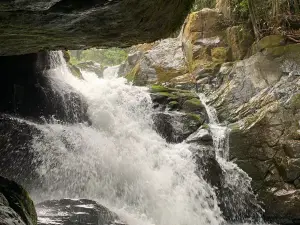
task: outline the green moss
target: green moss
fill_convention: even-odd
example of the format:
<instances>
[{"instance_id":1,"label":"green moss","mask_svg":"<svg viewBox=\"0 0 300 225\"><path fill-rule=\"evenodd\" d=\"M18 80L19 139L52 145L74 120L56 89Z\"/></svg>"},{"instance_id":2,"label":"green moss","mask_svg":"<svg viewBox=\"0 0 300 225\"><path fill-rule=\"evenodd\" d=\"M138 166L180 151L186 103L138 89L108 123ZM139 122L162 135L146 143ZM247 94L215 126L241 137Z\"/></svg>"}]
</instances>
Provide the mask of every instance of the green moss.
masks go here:
<instances>
[{"instance_id":1,"label":"green moss","mask_svg":"<svg viewBox=\"0 0 300 225\"><path fill-rule=\"evenodd\" d=\"M171 110L175 109L179 107L179 103L176 101L170 101L168 104L168 108L172 109Z\"/></svg>"},{"instance_id":2,"label":"green moss","mask_svg":"<svg viewBox=\"0 0 300 225\"><path fill-rule=\"evenodd\" d=\"M210 128L208 124L204 123L201 127L203 129L209 130Z\"/></svg>"},{"instance_id":3,"label":"green moss","mask_svg":"<svg viewBox=\"0 0 300 225\"><path fill-rule=\"evenodd\" d=\"M240 131L240 125L237 123L233 123L228 126L231 131L231 132L235 132Z\"/></svg>"},{"instance_id":4,"label":"green moss","mask_svg":"<svg viewBox=\"0 0 300 225\"><path fill-rule=\"evenodd\" d=\"M198 114L192 113L188 113L187 115L187 119L185 123L185 127L198 127L200 126L204 123L204 119Z\"/></svg>"},{"instance_id":5,"label":"green moss","mask_svg":"<svg viewBox=\"0 0 300 225\"><path fill-rule=\"evenodd\" d=\"M14 182L2 177L0 177L0 191L5 197L9 203L9 206L19 215L25 223L27 225L37 225L37 216L33 201L31 199L29 196L28 192L21 186Z\"/></svg>"},{"instance_id":6,"label":"green moss","mask_svg":"<svg viewBox=\"0 0 300 225\"><path fill-rule=\"evenodd\" d=\"M187 98L191 99L196 98L198 97L196 93L190 92L181 92L177 93L178 96L183 98Z\"/></svg>"},{"instance_id":7,"label":"green moss","mask_svg":"<svg viewBox=\"0 0 300 225\"><path fill-rule=\"evenodd\" d=\"M135 83L136 79L137 81L137 76L140 70L140 64L138 64L140 63L136 64L134 68L126 75L125 74L125 78L127 79L127 81Z\"/></svg>"},{"instance_id":8,"label":"green moss","mask_svg":"<svg viewBox=\"0 0 300 225\"><path fill-rule=\"evenodd\" d=\"M82 79L82 75L80 70L77 66L69 64L69 66L68 64L69 69L74 76L78 78Z\"/></svg>"},{"instance_id":9,"label":"green moss","mask_svg":"<svg viewBox=\"0 0 300 225\"><path fill-rule=\"evenodd\" d=\"M158 92L157 94L161 96L168 97L169 98L176 99L179 98L175 95L171 93L167 92Z\"/></svg>"},{"instance_id":10,"label":"green moss","mask_svg":"<svg viewBox=\"0 0 300 225\"><path fill-rule=\"evenodd\" d=\"M257 42L253 44L252 49L252 54L256 54L255 53L263 50L269 48L277 47L280 46L279 48L283 47L285 46L281 46L284 39L281 35L270 35L263 38Z\"/></svg>"},{"instance_id":11,"label":"green moss","mask_svg":"<svg viewBox=\"0 0 300 225\"><path fill-rule=\"evenodd\" d=\"M223 63L229 60L229 49L225 47L216 47L211 50L212 59L214 62Z\"/></svg>"},{"instance_id":12,"label":"green moss","mask_svg":"<svg viewBox=\"0 0 300 225\"><path fill-rule=\"evenodd\" d=\"M156 67L155 70L157 75L157 79L159 83L167 82L176 77L184 74L186 72L184 71L180 71L172 69L166 70L162 68L158 67Z\"/></svg>"},{"instance_id":13,"label":"green moss","mask_svg":"<svg viewBox=\"0 0 300 225\"><path fill-rule=\"evenodd\" d=\"M198 122L203 121L202 117L198 114L190 113L188 114L187 114L189 118L195 121L200 121Z\"/></svg>"},{"instance_id":14,"label":"green moss","mask_svg":"<svg viewBox=\"0 0 300 225\"><path fill-rule=\"evenodd\" d=\"M300 44L289 44L291 45L280 46L266 49L266 53L274 57L281 57L279 56L294 54L292 55L299 56L300 58Z\"/></svg>"},{"instance_id":15,"label":"green moss","mask_svg":"<svg viewBox=\"0 0 300 225\"><path fill-rule=\"evenodd\" d=\"M204 107L200 100L196 98L192 98L192 99L187 100L184 102L182 107L185 111L190 112L200 111L203 110Z\"/></svg>"},{"instance_id":16,"label":"green moss","mask_svg":"<svg viewBox=\"0 0 300 225\"><path fill-rule=\"evenodd\" d=\"M169 92L172 90L168 88L160 85L152 85L150 88L150 92L154 93L161 92Z\"/></svg>"}]
</instances>

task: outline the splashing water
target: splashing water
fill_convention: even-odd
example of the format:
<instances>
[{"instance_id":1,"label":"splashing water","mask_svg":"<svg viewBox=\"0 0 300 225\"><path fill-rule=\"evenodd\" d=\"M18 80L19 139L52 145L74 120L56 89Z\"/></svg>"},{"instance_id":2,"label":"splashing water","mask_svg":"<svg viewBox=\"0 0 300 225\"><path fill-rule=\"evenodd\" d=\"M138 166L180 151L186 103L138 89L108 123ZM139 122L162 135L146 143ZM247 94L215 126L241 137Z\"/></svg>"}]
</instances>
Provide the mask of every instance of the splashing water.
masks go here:
<instances>
[{"instance_id":1,"label":"splashing water","mask_svg":"<svg viewBox=\"0 0 300 225\"><path fill-rule=\"evenodd\" d=\"M213 138L213 142L216 153L216 158L224 173L224 180L223 184L225 189L227 188L230 195L223 198L223 204L226 206L227 210L230 210L234 220L248 220L254 219L258 221L262 221L262 216L263 210L257 202L256 200L256 196L253 194L251 186L251 178L241 169L234 163L229 160L229 138L230 130L225 124L220 124L217 115L216 109L211 106L207 104L208 100L206 96L200 92L199 97L207 112L209 119L209 125L211 134Z\"/></svg>"},{"instance_id":2,"label":"splashing water","mask_svg":"<svg viewBox=\"0 0 300 225\"><path fill-rule=\"evenodd\" d=\"M79 80L70 74L62 57L61 53L52 52L52 61L58 64L48 72L53 88L63 95L75 90L83 95L88 105L88 115L92 123L92 127L85 124L64 124L57 122L41 125L36 125L44 134L34 138L33 148L42 163L38 171L43 181L43 186L32 193L33 197L38 201L49 199L70 198L87 198L96 200L117 212L130 224L183 225L218 225L224 223L213 188L200 177L195 174L195 164L192 153L188 149L188 145L184 143L173 145L168 143L153 130L151 117L152 111L152 103L146 88L129 86L124 78L116 78L110 73L102 79L98 79L95 74L83 72L84 80Z\"/></svg>"},{"instance_id":3,"label":"splashing water","mask_svg":"<svg viewBox=\"0 0 300 225\"><path fill-rule=\"evenodd\" d=\"M33 149L37 156L36 160L41 163L38 169L42 185L30 193L37 202L50 199L73 198L86 198L95 200L111 209L119 214L121 219L132 225L221 225L226 224L221 214L214 189L202 178L195 174L196 167L194 158L187 143L169 144L152 129L152 104L150 96L146 88L127 85L125 78L117 78L118 67L107 68L104 72L104 79L99 79L95 74L82 71L84 79L75 78L69 71L60 52L51 52L51 68L46 74L54 90L63 97L70 93L75 91L83 96L88 106L88 115L92 125L82 123L68 124L55 120L50 123L38 124L26 121L41 131L42 135L35 136L32 144ZM227 162L220 153L217 158L226 174L226 185L230 188L240 182L240 170L235 164ZM215 147L223 151L225 138L216 139L217 133L214 138ZM247 174L241 190L233 198L241 196L250 183ZM232 198L228 200L228 210L243 207L244 203L235 205L237 201L230 202ZM213 124L211 120L211 130Z\"/></svg>"}]
</instances>

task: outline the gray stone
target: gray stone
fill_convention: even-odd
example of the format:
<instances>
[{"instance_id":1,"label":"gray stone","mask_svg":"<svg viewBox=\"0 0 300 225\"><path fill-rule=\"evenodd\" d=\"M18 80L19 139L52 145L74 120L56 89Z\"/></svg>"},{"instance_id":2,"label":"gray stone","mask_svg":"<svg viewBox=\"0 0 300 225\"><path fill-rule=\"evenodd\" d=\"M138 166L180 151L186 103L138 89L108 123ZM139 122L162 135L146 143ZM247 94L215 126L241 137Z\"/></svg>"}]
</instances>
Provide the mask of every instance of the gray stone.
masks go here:
<instances>
[{"instance_id":1,"label":"gray stone","mask_svg":"<svg viewBox=\"0 0 300 225\"><path fill-rule=\"evenodd\" d=\"M38 221L38 225L47 225L53 223L60 225L70 225L68 224L77 225L87 225L85 224L94 225L126 225L119 219L118 215L102 205L98 204L96 201L85 199L63 199L59 200L50 200L37 204L37 211L39 216Z\"/></svg>"},{"instance_id":2,"label":"gray stone","mask_svg":"<svg viewBox=\"0 0 300 225\"><path fill-rule=\"evenodd\" d=\"M70 0L53 0L49 1L43 0L8 0L0 3L0 16L1 20L0 33L0 55L17 55L38 52L42 50L73 49L83 49L91 47L128 47L139 43L152 42L161 38L167 37L180 27L185 17L191 8L193 0L176 0L172 1L167 4L162 0L100 0L92 1Z\"/></svg>"}]
</instances>

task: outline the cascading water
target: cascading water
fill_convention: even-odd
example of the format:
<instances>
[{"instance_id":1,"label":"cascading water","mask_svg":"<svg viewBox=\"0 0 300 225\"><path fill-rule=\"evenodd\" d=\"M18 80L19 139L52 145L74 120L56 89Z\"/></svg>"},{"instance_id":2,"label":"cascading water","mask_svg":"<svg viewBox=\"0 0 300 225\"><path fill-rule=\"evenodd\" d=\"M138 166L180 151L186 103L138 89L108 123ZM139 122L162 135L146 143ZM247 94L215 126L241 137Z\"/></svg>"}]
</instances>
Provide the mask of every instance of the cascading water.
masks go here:
<instances>
[{"instance_id":1,"label":"cascading water","mask_svg":"<svg viewBox=\"0 0 300 225\"><path fill-rule=\"evenodd\" d=\"M154 131L152 121L152 102L146 88L133 86L126 84L126 80L115 76L117 68L109 68L104 73L104 78L100 79L93 73L83 72L83 80L75 78L69 71L60 52L51 52L53 66L47 73L54 90L63 96L75 90L83 96L88 106L88 116L92 125L85 123L69 124L54 120L50 123L40 124L29 123L39 129L42 134L34 137L32 145L39 166L37 170L41 180L41 186L35 189L31 194L37 202L50 199L71 198L86 198L96 200L119 214L122 219L131 225L220 225L225 223L220 211L215 191L201 176L195 174L196 166L194 158L187 143L169 144ZM227 185L236 185L236 172L241 172L228 167L235 165L221 159L227 154L221 154L223 144L217 144L220 154L218 158L227 176ZM228 201L228 210L236 210L232 206ZM215 139L215 143L222 142L222 138ZM243 194L244 188L240 186L243 190L235 195ZM243 184L250 185L246 179ZM235 205L235 207L243 207L243 205Z\"/></svg>"},{"instance_id":2,"label":"cascading water","mask_svg":"<svg viewBox=\"0 0 300 225\"><path fill-rule=\"evenodd\" d=\"M261 221L261 214L263 211L262 209L256 201L256 198L252 191L251 184L251 178L242 170L234 163L229 161L229 137L230 129L224 124L220 124L218 119L216 110L211 106L207 104L208 100L204 94L200 92L199 97L200 99L206 109L209 119L209 125L211 134L213 138L214 147L216 154L216 158L224 173L224 179L223 183L225 191L229 195L222 199L223 203L228 211L229 210L233 220L242 220L246 219L249 220L253 219L257 221Z\"/></svg>"},{"instance_id":3,"label":"cascading water","mask_svg":"<svg viewBox=\"0 0 300 225\"><path fill-rule=\"evenodd\" d=\"M43 182L43 186L31 193L38 202L46 199L73 198L85 198L94 199L114 210L122 216L124 220L130 224L183 225L208 224L217 225L223 222L214 191L206 182L195 174L195 164L192 154L185 143L174 145L169 144L152 129L152 105L149 93L144 88L127 85L124 78L111 78L112 73L107 70L104 74L104 79L100 79L93 73L83 73L84 80L80 80L71 75L62 59L61 53L53 53L53 58L60 63L50 71L50 78L54 88L63 94L71 91L70 87L81 93L86 99L88 106L88 115L92 125L82 124L64 124L57 122L36 126L42 131L43 135L34 138L33 148L42 163L38 170Z\"/></svg>"}]
</instances>

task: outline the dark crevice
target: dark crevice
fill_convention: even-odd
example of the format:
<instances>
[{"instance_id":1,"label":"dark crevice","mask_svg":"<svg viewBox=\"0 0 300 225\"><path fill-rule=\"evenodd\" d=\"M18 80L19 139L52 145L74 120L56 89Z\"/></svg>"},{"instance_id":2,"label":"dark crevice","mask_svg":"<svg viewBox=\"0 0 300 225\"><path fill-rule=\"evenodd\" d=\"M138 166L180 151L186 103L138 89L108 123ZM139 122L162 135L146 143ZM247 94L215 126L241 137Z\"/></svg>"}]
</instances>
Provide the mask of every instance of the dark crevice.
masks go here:
<instances>
[{"instance_id":1,"label":"dark crevice","mask_svg":"<svg viewBox=\"0 0 300 225\"><path fill-rule=\"evenodd\" d=\"M63 0L53 6L50 10L52 12L62 12L66 13L75 12L79 11L78 12L93 8L101 7L109 5L115 4L122 1L123 0L84 0L86 1L78 0Z\"/></svg>"}]
</instances>

